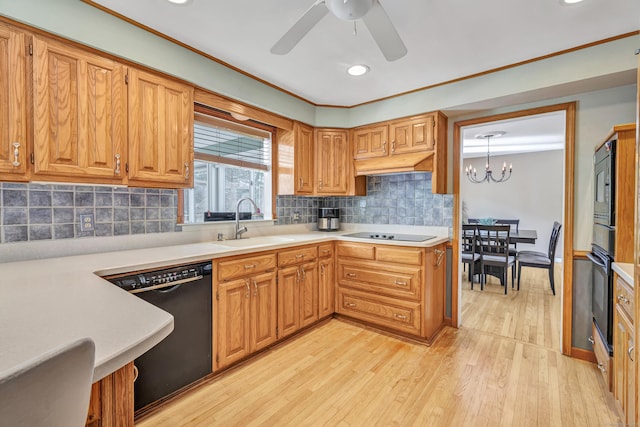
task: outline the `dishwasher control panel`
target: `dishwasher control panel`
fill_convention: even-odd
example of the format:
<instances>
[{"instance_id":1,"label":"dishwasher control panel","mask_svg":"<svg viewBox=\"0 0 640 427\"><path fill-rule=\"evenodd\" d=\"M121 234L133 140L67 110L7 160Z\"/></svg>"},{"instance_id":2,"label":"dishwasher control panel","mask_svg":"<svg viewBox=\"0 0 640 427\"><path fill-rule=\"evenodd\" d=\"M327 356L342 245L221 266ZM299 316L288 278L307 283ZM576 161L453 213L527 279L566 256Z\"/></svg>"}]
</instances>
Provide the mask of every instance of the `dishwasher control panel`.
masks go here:
<instances>
[{"instance_id":1,"label":"dishwasher control panel","mask_svg":"<svg viewBox=\"0 0 640 427\"><path fill-rule=\"evenodd\" d=\"M155 288L167 285L183 283L192 279L197 279L207 275L211 275L211 271L212 267L210 262L205 263L184 266L180 266L159 270L128 273L125 275L121 275L109 277L105 277L106 280L127 291L132 292L139 292L148 288Z\"/></svg>"}]
</instances>

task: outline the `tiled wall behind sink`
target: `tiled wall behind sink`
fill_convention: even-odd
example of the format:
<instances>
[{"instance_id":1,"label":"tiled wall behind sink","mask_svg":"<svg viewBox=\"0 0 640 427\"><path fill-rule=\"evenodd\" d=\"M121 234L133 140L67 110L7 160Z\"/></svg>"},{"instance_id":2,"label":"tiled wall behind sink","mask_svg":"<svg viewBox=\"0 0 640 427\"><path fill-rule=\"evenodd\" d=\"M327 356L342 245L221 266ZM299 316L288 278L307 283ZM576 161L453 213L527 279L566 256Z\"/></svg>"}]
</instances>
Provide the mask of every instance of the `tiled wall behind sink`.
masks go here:
<instances>
[{"instance_id":1,"label":"tiled wall behind sink","mask_svg":"<svg viewBox=\"0 0 640 427\"><path fill-rule=\"evenodd\" d=\"M431 173L408 173L367 177L367 196L325 197L277 196L277 203L278 224L313 223L317 221L317 207L340 207L341 222L348 223L417 225L422 226L452 226L453 206L453 195L431 194Z\"/></svg>"},{"instance_id":2,"label":"tiled wall behind sink","mask_svg":"<svg viewBox=\"0 0 640 427\"><path fill-rule=\"evenodd\" d=\"M49 240L99 236L111 236L176 231L177 190L114 187L110 186L87 186L23 183L0 183L0 241L4 243L24 241ZM94 231L82 231L80 225L80 215L93 214Z\"/></svg>"}]
</instances>

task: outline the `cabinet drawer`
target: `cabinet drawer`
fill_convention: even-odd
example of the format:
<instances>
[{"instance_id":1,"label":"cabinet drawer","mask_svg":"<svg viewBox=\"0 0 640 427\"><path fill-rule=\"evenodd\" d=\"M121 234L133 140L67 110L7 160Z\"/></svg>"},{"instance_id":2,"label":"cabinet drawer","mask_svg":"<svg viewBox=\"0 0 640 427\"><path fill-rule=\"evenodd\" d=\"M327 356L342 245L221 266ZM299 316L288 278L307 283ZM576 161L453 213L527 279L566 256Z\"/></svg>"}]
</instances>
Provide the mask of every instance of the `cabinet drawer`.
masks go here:
<instances>
[{"instance_id":1,"label":"cabinet drawer","mask_svg":"<svg viewBox=\"0 0 640 427\"><path fill-rule=\"evenodd\" d=\"M338 260L338 281L342 285L368 292L375 292L396 298L396 297L420 301L421 292L421 269L418 267L413 267L386 265L382 268L374 262L361 262L350 260Z\"/></svg>"},{"instance_id":2,"label":"cabinet drawer","mask_svg":"<svg viewBox=\"0 0 640 427\"><path fill-rule=\"evenodd\" d=\"M333 243L325 243L323 244L318 245L318 255L321 259L322 258L332 257L334 252L333 245Z\"/></svg>"},{"instance_id":3,"label":"cabinet drawer","mask_svg":"<svg viewBox=\"0 0 640 427\"><path fill-rule=\"evenodd\" d=\"M622 279L616 275L615 300L619 305L623 311L627 314L633 323L635 323L634 314L635 311L634 306L634 296L633 289Z\"/></svg>"},{"instance_id":4,"label":"cabinet drawer","mask_svg":"<svg viewBox=\"0 0 640 427\"><path fill-rule=\"evenodd\" d=\"M376 247L376 260L384 262L398 263L418 266L422 265L423 254L423 250L419 248L413 248L389 246L384 246L380 245Z\"/></svg>"},{"instance_id":5,"label":"cabinet drawer","mask_svg":"<svg viewBox=\"0 0 640 427\"><path fill-rule=\"evenodd\" d=\"M611 372L612 368L611 363L611 358L609 357L609 353L606 346L603 342L594 324L592 324L592 330L593 348L597 361L597 365L603 376L606 384L609 391L611 391L611 387L612 383L611 379L612 377Z\"/></svg>"},{"instance_id":6,"label":"cabinet drawer","mask_svg":"<svg viewBox=\"0 0 640 427\"><path fill-rule=\"evenodd\" d=\"M276 258L275 254L271 254L267 255L263 255L219 262L217 267L218 271L218 280L225 281L251 274L267 271L276 267Z\"/></svg>"},{"instance_id":7,"label":"cabinet drawer","mask_svg":"<svg viewBox=\"0 0 640 427\"><path fill-rule=\"evenodd\" d=\"M278 253L278 266L281 267L315 260L317 257L317 247L303 247L297 248L290 250L282 251Z\"/></svg>"},{"instance_id":8,"label":"cabinet drawer","mask_svg":"<svg viewBox=\"0 0 640 427\"><path fill-rule=\"evenodd\" d=\"M363 259L370 260L375 260L375 250L373 245L366 244L350 243L341 242L338 245L337 253L339 257L346 257Z\"/></svg>"},{"instance_id":9,"label":"cabinet drawer","mask_svg":"<svg viewBox=\"0 0 640 427\"><path fill-rule=\"evenodd\" d=\"M342 314L365 321L415 335L420 335L421 313L420 304L413 302L403 301L385 297L355 291L338 287L338 298L337 311Z\"/></svg>"}]
</instances>

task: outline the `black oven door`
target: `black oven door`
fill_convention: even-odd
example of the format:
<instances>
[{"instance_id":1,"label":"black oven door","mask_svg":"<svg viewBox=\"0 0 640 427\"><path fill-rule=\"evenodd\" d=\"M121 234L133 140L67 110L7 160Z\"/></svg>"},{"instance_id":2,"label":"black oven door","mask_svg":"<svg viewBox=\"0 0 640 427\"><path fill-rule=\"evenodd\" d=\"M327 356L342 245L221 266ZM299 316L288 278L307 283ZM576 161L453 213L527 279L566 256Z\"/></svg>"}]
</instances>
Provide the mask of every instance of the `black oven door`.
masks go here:
<instances>
[{"instance_id":1,"label":"black oven door","mask_svg":"<svg viewBox=\"0 0 640 427\"><path fill-rule=\"evenodd\" d=\"M608 346L610 351L612 350L612 331L613 323L612 319L613 309L613 290L612 288L613 282L611 265L612 261L608 254L600 248L594 245L591 253L587 253L587 257L591 260L592 266L592 312L594 322L601 336Z\"/></svg>"}]
</instances>

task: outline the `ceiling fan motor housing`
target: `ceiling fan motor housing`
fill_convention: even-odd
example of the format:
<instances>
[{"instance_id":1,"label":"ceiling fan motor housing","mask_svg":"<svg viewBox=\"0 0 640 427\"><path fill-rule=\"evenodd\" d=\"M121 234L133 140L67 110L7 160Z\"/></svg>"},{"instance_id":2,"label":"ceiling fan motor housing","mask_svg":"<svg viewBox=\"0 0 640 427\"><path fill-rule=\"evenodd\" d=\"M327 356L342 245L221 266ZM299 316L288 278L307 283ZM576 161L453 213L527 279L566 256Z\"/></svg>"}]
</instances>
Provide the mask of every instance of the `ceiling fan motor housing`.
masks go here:
<instances>
[{"instance_id":1,"label":"ceiling fan motor housing","mask_svg":"<svg viewBox=\"0 0 640 427\"><path fill-rule=\"evenodd\" d=\"M373 6L375 0L325 0L327 8L338 18L344 20L351 21L359 19L366 15Z\"/></svg>"}]
</instances>

